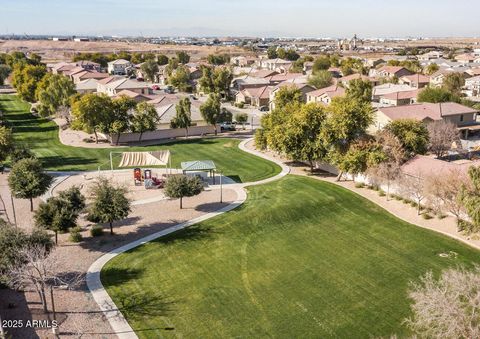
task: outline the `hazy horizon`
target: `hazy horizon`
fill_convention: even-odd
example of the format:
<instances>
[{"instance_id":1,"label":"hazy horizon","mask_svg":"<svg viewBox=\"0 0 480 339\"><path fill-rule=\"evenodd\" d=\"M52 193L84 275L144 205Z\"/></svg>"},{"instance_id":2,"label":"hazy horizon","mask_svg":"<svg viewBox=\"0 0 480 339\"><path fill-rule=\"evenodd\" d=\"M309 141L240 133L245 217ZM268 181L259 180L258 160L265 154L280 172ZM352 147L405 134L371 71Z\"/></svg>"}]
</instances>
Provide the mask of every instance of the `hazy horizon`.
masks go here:
<instances>
[{"instance_id":1,"label":"hazy horizon","mask_svg":"<svg viewBox=\"0 0 480 339\"><path fill-rule=\"evenodd\" d=\"M454 5L450 0L435 0L392 2L373 0L341 0L334 2L323 0L316 1L298 0L294 3L286 0L265 0L261 1L245 0L240 3L232 3L226 0L208 0L198 3L193 0L171 3L143 0L134 1L118 0L86 0L74 3L64 0L46 0L41 2L32 0L1 0L1 9L0 34L58 35L121 36L188 36L283 37L330 38L349 37L356 33L361 38L388 37L392 38L421 37L478 37L480 33L476 24L477 15L480 11L480 2L475 3L465 0L457 0Z\"/></svg>"}]
</instances>

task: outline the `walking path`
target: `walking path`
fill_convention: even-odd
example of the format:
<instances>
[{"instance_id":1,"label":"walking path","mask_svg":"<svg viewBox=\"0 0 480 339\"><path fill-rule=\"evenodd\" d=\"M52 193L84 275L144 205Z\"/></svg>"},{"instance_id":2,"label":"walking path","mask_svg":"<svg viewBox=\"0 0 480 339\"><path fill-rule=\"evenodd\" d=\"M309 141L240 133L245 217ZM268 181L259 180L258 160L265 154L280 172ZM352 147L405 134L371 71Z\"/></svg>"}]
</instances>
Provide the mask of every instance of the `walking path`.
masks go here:
<instances>
[{"instance_id":1,"label":"walking path","mask_svg":"<svg viewBox=\"0 0 480 339\"><path fill-rule=\"evenodd\" d=\"M245 202L247 195L245 187L263 184L278 180L290 173L307 176L306 167L295 167L291 168L286 164L287 160L268 152L260 152L254 149L252 138L241 141L239 145L240 149L251 154L261 157L276 163L282 168L281 173L273 177L256 182L227 185L237 193L237 199L221 209L173 226L130 243L105 254L93 263L88 270L86 280L94 299L104 313L112 328L119 338L126 339L138 338L136 334L121 313L102 285L100 278L100 273L105 264L113 258L120 254L153 240L184 228L217 216L238 207ZM451 216L440 220L435 219L427 220L416 214L416 208L411 208L398 201L393 200L387 201L385 197L381 197L374 191L355 187L353 182L336 182L334 177L325 177L311 176L313 178L330 182L348 189L377 204L399 218L412 224L438 232L463 242L475 248L480 249L480 240L472 239L457 232L455 221ZM212 189L218 189L215 185Z\"/></svg>"}]
</instances>

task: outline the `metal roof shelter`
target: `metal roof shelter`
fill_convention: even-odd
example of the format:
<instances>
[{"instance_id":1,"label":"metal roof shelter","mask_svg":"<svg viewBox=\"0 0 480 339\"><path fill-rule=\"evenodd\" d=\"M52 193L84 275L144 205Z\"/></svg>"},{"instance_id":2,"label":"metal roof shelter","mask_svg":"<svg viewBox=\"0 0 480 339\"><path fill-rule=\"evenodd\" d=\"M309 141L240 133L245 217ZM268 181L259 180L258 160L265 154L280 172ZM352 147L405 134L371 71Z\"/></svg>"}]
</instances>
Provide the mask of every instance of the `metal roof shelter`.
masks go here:
<instances>
[{"instance_id":1,"label":"metal roof shelter","mask_svg":"<svg viewBox=\"0 0 480 339\"><path fill-rule=\"evenodd\" d=\"M209 172L210 174L213 178L213 184L215 184L215 173L216 167L214 162L210 160L195 160L197 161L193 161L181 162L181 166L183 174L187 173L185 172L200 171Z\"/></svg>"}]
</instances>

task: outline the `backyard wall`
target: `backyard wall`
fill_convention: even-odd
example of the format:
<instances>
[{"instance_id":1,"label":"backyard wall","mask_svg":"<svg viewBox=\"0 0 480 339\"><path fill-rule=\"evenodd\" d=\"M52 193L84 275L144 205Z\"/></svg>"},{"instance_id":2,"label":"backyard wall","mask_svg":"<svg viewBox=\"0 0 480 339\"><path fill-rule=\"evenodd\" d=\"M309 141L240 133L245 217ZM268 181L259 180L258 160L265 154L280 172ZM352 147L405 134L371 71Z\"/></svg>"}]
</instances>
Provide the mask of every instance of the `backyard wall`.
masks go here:
<instances>
[{"instance_id":1,"label":"backyard wall","mask_svg":"<svg viewBox=\"0 0 480 339\"><path fill-rule=\"evenodd\" d=\"M164 129L152 131L147 132L143 133L141 141L152 141L170 139L180 137L185 137L185 129L180 128L178 129ZM216 132L214 126L209 125L207 126L192 126L188 128L188 136L201 136L207 134L212 134ZM140 133L122 133L119 137L118 144L126 144L134 142L138 142L140 137ZM107 139L113 144L117 144L117 135L107 136ZM220 126L217 125L217 132L220 132Z\"/></svg>"}]
</instances>

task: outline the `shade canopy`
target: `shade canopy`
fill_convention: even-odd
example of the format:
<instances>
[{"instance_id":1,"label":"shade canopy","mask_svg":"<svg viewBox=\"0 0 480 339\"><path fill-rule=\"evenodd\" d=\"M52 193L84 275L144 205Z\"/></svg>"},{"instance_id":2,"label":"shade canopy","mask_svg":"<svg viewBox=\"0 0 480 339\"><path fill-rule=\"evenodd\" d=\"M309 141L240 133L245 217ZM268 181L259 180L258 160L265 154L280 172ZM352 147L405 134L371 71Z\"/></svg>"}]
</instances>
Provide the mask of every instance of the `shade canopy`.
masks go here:
<instances>
[{"instance_id":1,"label":"shade canopy","mask_svg":"<svg viewBox=\"0 0 480 339\"><path fill-rule=\"evenodd\" d=\"M168 164L170 157L170 150L160 150L162 151L139 152L122 152L122 158L120 162L119 167L134 167L157 166L165 166Z\"/></svg>"},{"instance_id":2,"label":"shade canopy","mask_svg":"<svg viewBox=\"0 0 480 339\"><path fill-rule=\"evenodd\" d=\"M199 160L195 161L181 162L182 171L186 172L187 171L208 171L217 169L213 161L209 160Z\"/></svg>"}]
</instances>

